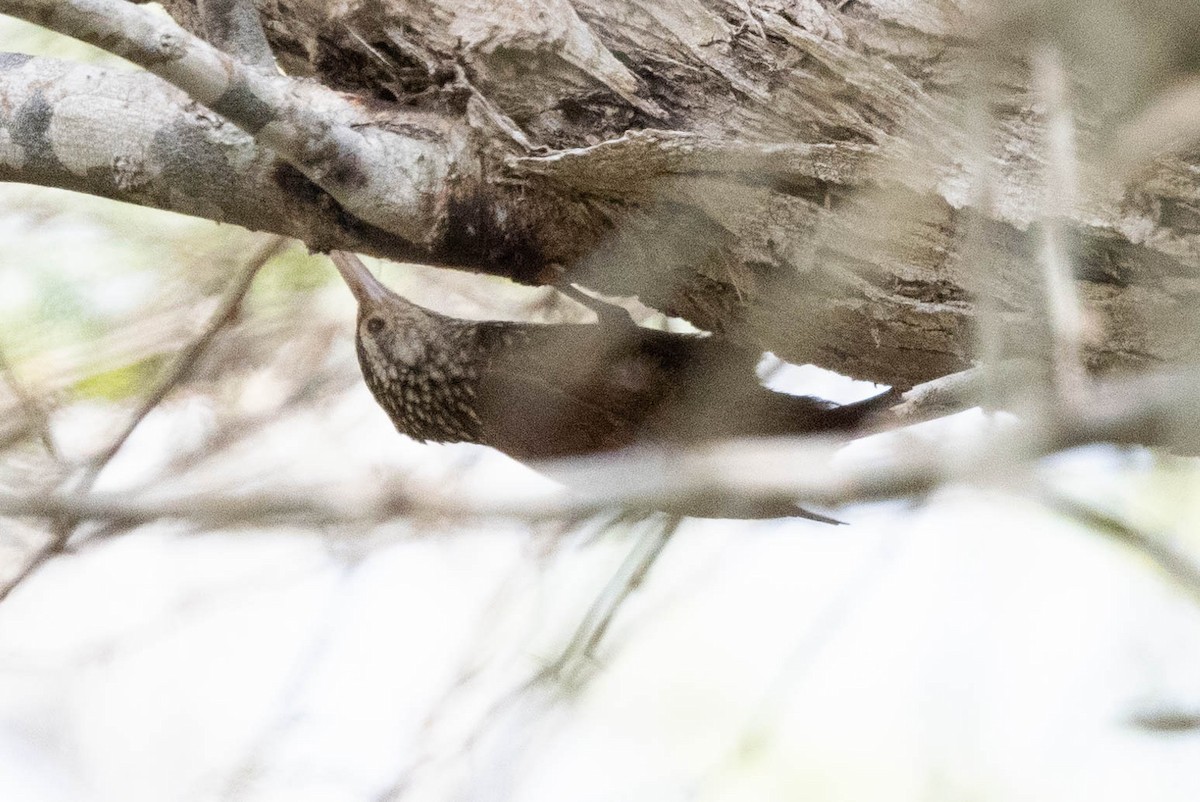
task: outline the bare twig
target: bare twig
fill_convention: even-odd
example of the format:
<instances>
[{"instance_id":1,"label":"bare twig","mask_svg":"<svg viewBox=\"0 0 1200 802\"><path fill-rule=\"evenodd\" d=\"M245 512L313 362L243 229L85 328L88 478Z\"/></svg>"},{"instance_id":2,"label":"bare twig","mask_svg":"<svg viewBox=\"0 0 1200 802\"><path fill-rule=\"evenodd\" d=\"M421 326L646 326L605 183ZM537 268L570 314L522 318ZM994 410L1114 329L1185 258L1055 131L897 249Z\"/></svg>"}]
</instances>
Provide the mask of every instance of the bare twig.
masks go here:
<instances>
[{"instance_id":1,"label":"bare twig","mask_svg":"<svg viewBox=\"0 0 1200 802\"><path fill-rule=\"evenodd\" d=\"M502 722L505 716L515 713L522 717L522 723L533 719L563 700L568 692L578 690L578 670L583 662L590 659L623 603L645 580L647 575L678 527L681 519L676 516L659 517L651 522L653 529L640 538L606 586L590 606L561 654L555 661L514 687L491 705L456 751L458 755L465 754ZM418 771L433 761L427 753L409 764L399 777L373 798L377 802L402 799L415 780ZM506 741L509 752L516 752L518 739L527 738L529 734L523 729Z\"/></svg>"},{"instance_id":2,"label":"bare twig","mask_svg":"<svg viewBox=\"0 0 1200 802\"><path fill-rule=\"evenodd\" d=\"M1035 51L1033 68L1035 87L1046 107L1047 123L1047 185L1043 226L1042 258L1048 315L1051 326L1056 388L1060 398L1079 403L1086 388L1087 376L1082 362L1083 314L1075 283L1072 259L1065 242L1064 223L1071 218L1075 208L1078 178L1073 118L1069 104L1065 70L1060 53L1050 44Z\"/></svg>"},{"instance_id":3,"label":"bare twig","mask_svg":"<svg viewBox=\"0 0 1200 802\"><path fill-rule=\"evenodd\" d=\"M1090 529L1109 536L1149 559L1181 588L1200 603L1200 566L1187 554L1178 550L1162 537L1155 536L1089 504L1059 493L1047 491L1041 494L1041 499L1044 504L1054 510L1085 525Z\"/></svg>"},{"instance_id":4,"label":"bare twig","mask_svg":"<svg viewBox=\"0 0 1200 802\"><path fill-rule=\"evenodd\" d=\"M645 580L650 570L677 529L681 521L679 516L672 515L663 520L652 521L653 529L635 543L629 554L591 606L560 656L543 675L574 684L578 667L592 659L596 648L604 637L622 604Z\"/></svg>"},{"instance_id":5,"label":"bare twig","mask_svg":"<svg viewBox=\"0 0 1200 802\"><path fill-rule=\"evenodd\" d=\"M35 429L48 454L56 461L61 461L61 455L49 426L48 412L34 395L30 393L23 383L18 377L1 349L0 351L0 372L16 398L25 416Z\"/></svg>"},{"instance_id":6,"label":"bare twig","mask_svg":"<svg viewBox=\"0 0 1200 802\"><path fill-rule=\"evenodd\" d=\"M182 451L171 458L164 468L163 475L177 476L186 473L205 461L211 459L243 442L267 424L278 420L284 411L320 402L331 394L345 389L362 380L356 375L352 377L342 370L321 370L309 376L290 393L268 409L245 415L231 421L202 442Z\"/></svg>"},{"instance_id":7,"label":"bare twig","mask_svg":"<svg viewBox=\"0 0 1200 802\"><path fill-rule=\"evenodd\" d=\"M235 277L214 314L198 337L186 346L132 416L128 423L106 449L94 458L75 482L71 494L60 498L63 502L58 513L51 516L55 522L49 539L35 550L18 572L0 587L0 602L51 558L63 552L78 523L93 516L73 514L70 499L84 500L101 473L151 411L182 381L188 376L219 332L235 319L238 309L259 269L288 243L287 238L272 235L246 263ZM104 516L109 522L122 522L128 520L122 516Z\"/></svg>"},{"instance_id":8,"label":"bare twig","mask_svg":"<svg viewBox=\"0 0 1200 802\"><path fill-rule=\"evenodd\" d=\"M141 403L124 428L113 440L106 449L93 459L75 487L75 492L85 492L93 486L99 475L145 418L182 382L188 377L220 331L235 320L241 305L255 277L264 265L287 246L289 239L279 236L270 236L240 269L226 290L217 308L198 336L186 345Z\"/></svg>"}]
</instances>

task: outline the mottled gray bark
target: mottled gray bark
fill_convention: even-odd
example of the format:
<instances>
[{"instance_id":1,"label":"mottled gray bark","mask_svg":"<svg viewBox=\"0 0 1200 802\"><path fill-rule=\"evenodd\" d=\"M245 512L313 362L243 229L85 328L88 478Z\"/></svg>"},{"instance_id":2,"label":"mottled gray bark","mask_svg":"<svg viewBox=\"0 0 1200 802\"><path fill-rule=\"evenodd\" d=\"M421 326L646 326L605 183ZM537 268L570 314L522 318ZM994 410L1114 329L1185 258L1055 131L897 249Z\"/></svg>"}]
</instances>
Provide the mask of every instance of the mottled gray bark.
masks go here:
<instances>
[{"instance_id":1,"label":"mottled gray bark","mask_svg":"<svg viewBox=\"0 0 1200 802\"><path fill-rule=\"evenodd\" d=\"M68 189L294 237L315 248L344 247L397 259L419 258L421 252L404 239L354 218L331 196L282 159L235 126L186 97L184 93L144 73L124 72L17 54L1 54L0 63L0 179Z\"/></svg>"}]
</instances>

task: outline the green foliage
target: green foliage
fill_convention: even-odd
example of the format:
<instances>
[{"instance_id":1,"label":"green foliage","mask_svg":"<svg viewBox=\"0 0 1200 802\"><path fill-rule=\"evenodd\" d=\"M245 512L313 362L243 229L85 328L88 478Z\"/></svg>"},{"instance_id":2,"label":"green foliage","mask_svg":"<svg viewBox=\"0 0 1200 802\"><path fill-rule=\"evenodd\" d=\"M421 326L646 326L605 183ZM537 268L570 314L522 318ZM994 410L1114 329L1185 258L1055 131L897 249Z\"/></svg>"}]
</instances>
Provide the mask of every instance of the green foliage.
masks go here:
<instances>
[{"instance_id":1,"label":"green foliage","mask_svg":"<svg viewBox=\"0 0 1200 802\"><path fill-rule=\"evenodd\" d=\"M71 390L76 397L82 399L100 399L112 401L118 401L143 394L148 386L153 382L167 359L166 355L158 354L137 362L91 375L75 383Z\"/></svg>"},{"instance_id":2,"label":"green foliage","mask_svg":"<svg viewBox=\"0 0 1200 802\"><path fill-rule=\"evenodd\" d=\"M296 294L308 294L333 282L336 275L325 256L308 254L302 246L295 246L274 258L256 279L248 301L250 308L255 311L265 310L287 301Z\"/></svg>"}]
</instances>

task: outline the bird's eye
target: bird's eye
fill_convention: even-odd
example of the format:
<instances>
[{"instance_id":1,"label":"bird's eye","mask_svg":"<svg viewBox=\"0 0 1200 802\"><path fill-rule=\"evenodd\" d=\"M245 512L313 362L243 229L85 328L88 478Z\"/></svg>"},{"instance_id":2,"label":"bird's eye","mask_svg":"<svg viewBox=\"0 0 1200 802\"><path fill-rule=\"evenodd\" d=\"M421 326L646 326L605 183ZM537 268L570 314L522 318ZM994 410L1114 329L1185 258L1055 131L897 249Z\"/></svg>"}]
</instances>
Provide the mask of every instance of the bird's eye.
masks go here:
<instances>
[{"instance_id":1,"label":"bird's eye","mask_svg":"<svg viewBox=\"0 0 1200 802\"><path fill-rule=\"evenodd\" d=\"M372 317L367 320L366 325L367 331L372 334L377 334L385 328L385 321L379 317Z\"/></svg>"}]
</instances>

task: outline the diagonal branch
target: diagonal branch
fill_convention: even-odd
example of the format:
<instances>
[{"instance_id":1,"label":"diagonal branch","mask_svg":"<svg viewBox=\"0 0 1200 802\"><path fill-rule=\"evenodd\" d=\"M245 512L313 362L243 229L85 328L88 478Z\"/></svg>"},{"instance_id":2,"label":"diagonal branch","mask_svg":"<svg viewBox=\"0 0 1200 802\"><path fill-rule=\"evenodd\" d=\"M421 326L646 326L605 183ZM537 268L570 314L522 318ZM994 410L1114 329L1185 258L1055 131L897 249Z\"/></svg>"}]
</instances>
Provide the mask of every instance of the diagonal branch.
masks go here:
<instances>
[{"instance_id":1,"label":"diagonal branch","mask_svg":"<svg viewBox=\"0 0 1200 802\"><path fill-rule=\"evenodd\" d=\"M6 0L0 8L7 13L99 47L134 62L183 90L193 99L223 116L289 161L302 174L336 198L346 209L365 221L417 243L431 242L437 229L438 197L464 157L465 136L444 120L430 114L393 110L386 121L373 119L367 111L346 97L321 85L269 74L244 63L190 34L166 17L122 0Z\"/></svg>"},{"instance_id":2,"label":"diagonal branch","mask_svg":"<svg viewBox=\"0 0 1200 802\"><path fill-rule=\"evenodd\" d=\"M13 393L27 420L32 425L48 454L57 462L62 458L49 426L48 413L39 400L31 394L17 376L4 353L0 350L0 372Z\"/></svg>"},{"instance_id":3,"label":"diagonal branch","mask_svg":"<svg viewBox=\"0 0 1200 802\"><path fill-rule=\"evenodd\" d=\"M128 423L106 449L94 458L75 483L71 493L62 497L84 500L101 473L151 411L181 382L185 380L220 331L234 321L238 309L258 271L288 243L283 237L272 237L247 262L235 277L217 309L199 336L185 347L131 417ZM19 571L0 587L0 602L48 561L64 551L79 522L90 516L72 514L69 508L65 507L53 517L54 523L50 538L36 549Z\"/></svg>"},{"instance_id":4,"label":"diagonal branch","mask_svg":"<svg viewBox=\"0 0 1200 802\"><path fill-rule=\"evenodd\" d=\"M1092 530L1109 536L1147 558L1196 601L1200 603L1200 567L1192 557L1177 549L1163 538L1154 536L1108 513L1066 495L1047 491L1041 493L1041 503L1063 515L1076 521Z\"/></svg>"},{"instance_id":5,"label":"diagonal branch","mask_svg":"<svg viewBox=\"0 0 1200 802\"><path fill-rule=\"evenodd\" d=\"M417 259L423 251L403 238L366 223L347 213L333 198L248 135L213 114L205 112L179 90L142 71L132 73L19 54L0 54L0 130L7 133L0 155L0 180L56 187L275 233L303 241L312 249L339 247L403 261Z\"/></svg>"},{"instance_id":6,"label":"diagonal branch","mask_svg":"<svg viewBox=\"0 0 1200 802\"><path fill-rule=\"evenodd\" d=\"M663 520L651 520L652 529L639 539L613 576L593 602L559 657L543 672L543 676L554 677L563 682L573 684L578 681L575 675L590 660L594 658L596 649L604 637L621 607L631 594L644 583L645 579L678 528L681 518L674 514Z\"/></svg>"},{"instance_id":7,"label":"diagonal branch","mask_svg":"<svg viewBox=\"0 0 1200 802\"><path fill-rule=\"evenodd\" d=\"M85 493L93 486L100 474L145 419L177 386L188 378L221 330L233 323L254 279L263 266L289 244L287 239L276 236L268 239L245 263L235 275L213 315L198 336L183 349L144 399L120 433L104 450L94 457L76 484L75 493Z\"/></svg>"}]
</instances>

